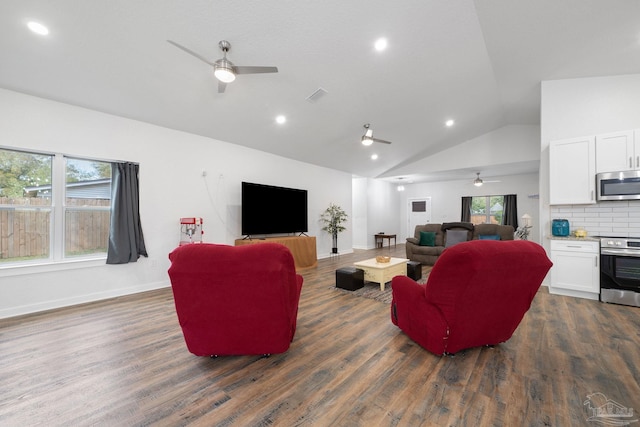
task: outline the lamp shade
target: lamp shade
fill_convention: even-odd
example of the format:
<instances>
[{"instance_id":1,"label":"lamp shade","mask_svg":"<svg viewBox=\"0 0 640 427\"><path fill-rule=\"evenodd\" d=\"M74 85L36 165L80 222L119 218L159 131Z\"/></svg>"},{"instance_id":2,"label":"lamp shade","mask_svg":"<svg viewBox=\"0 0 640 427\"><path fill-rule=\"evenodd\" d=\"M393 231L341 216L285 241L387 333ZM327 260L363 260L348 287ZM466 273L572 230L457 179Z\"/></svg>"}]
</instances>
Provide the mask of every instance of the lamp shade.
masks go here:
<instances>
[{"instance_id":1,"label":"lamp shade","mask_svg":"<svg viewBox=\"0 0 640 427\"><path fill-rule=\"evenodd\" d=\"M529 214L525 213L521 218L523 220L524 226L531 226L531 222L532 218Z\"/></svg>"}]
</instances>

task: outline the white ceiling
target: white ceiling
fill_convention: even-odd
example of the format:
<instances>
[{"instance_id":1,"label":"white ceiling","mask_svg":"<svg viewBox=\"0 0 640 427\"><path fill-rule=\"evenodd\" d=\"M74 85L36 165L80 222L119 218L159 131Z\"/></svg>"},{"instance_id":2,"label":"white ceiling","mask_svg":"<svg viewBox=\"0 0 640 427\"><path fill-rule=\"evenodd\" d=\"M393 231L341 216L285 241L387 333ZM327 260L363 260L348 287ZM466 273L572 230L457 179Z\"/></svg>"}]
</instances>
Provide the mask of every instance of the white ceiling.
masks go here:
<instances>
[{"instance_id":1,"label":"white ceiling","mask_svg":"<svg viewBox=\"0 0 640 427\"><path fill-rule=\"evenodd\" d=\"M409 163L509 124L539 124L540 81L545 80L636 73L640 73L640 2L635 0L411 0L392 2L385 0L273 0L253 1L209 0L55 0L1 0L0 5L0 87L230 142L365 177L394 177L394 167L406 171ZM214 61L223 55L216 44L224 38L232 44L228 58L237 65L278 66L278 74L241 75L220 94L209 66L166 42L169 38ZM364 123L370 123L376 137L394 142L364 147L359 143ZM488 171L478 165L484 176L531 171L536 165L510 167ZM28 20L37 20L50 27L50 36L38 36L25 29ZM475 169L453 170L441 176L475 179ZM372 46L378 37L387 37L389 48L380 54ZM313 104L305 99L320 87L329 92ZM439 178L416 169L413 180ZM275 116L287 115L286 125L275 124ZM443 121L453 117L457 124L448 129ZM375 151L379 160L369 159Z\"/></svg>"}]
</instances>

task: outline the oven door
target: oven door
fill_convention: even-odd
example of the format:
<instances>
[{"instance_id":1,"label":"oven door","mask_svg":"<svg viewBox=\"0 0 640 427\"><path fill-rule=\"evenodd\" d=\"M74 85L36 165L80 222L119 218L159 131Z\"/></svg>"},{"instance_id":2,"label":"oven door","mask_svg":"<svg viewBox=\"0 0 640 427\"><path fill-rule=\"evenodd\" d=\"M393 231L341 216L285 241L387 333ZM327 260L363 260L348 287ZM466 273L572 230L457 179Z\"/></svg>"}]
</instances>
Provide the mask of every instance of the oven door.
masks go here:
<instances>
[{"instance_id":1,"label":"oven door","mask_svg":"<svg viewBox=\"0 0 640 427\"><path fill-rule=\"evenodd\" d=\"M636 256L608 254L603 251L600 261L600 301L640 307L640 253Z\"/></svg>"}]
</instances>

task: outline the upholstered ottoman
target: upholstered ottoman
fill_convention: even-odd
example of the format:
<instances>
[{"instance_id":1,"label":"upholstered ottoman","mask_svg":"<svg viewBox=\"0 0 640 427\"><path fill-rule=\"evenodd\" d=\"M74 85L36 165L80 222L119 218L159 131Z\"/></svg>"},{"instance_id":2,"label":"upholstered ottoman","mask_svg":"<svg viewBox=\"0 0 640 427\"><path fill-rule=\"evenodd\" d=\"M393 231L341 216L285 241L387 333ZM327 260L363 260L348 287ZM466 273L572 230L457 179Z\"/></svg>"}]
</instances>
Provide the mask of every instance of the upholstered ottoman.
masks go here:
<instances>
[{"instance_id":1,"label":"upholstered ottoman","mask_svg":"<svg viewBox=\"0 0 640 427\"><path fill-rule=\"evenodd\" d=\"M422 277L422 266L420 262L413 261L409 261L408 263L407 261L407 276L416 281L420 280Z\"/></svg>"},{"instance_id":2,"label":"upholstered ottoman","mask_svg":"<svg viewBox=\"0 0 640 427\"><path fill-rule=\"evenodd\" d=\"M360 269L353 267L344 267L336 270L336 287L347 290L354 291L363 287L364 285L364 271Z\"/></svg>"}]
</instances>

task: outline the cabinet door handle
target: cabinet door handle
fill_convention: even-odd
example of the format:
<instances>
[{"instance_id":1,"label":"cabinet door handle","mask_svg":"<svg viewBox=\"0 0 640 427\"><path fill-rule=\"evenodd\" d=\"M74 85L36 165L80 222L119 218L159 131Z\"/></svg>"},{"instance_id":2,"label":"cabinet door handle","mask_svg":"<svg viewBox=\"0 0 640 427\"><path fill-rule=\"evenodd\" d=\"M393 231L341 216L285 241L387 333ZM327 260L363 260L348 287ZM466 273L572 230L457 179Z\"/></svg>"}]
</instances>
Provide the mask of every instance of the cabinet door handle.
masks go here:
<instances>
[{"instance_id":1,"label":"cabinet door handle","mask_svg":"<svg viewBox=\"0 0 640 427\"><path fill-rule=\"evenodd\" d=\"M640 156L637 156L636 159L636 168L640 167Z\"/></svg>"},{"instance_id":2,"label":"cabinet door handle","mask_svg":"<svg viewBox=\"0 0 640 427\"><path fill-rule=\"evenodd\" d=\"M591 199L593 202L594 198L594 192L595 191L591 190Z\"/></svg>"},{"instance_id":3,"label":"cabinet door handle","mask_svg":"<svg viewBox=\"0 0 640 427\"><path fill-rule=\"evenodd\" d=\"M598 266L598 256L595 256L594 258L595 264L596 269Z\"/></svg>"}]
</instances>

